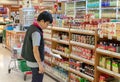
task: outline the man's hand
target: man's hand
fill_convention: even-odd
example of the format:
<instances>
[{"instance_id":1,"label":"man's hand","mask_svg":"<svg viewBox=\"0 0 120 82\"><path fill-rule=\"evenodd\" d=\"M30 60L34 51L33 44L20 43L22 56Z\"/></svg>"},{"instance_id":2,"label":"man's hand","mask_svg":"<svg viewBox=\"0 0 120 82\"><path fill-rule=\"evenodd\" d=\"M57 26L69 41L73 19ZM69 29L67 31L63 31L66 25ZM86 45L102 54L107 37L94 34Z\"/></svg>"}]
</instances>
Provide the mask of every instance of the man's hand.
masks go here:
<instances>
[{"instance_id":1,"label":"man's hand","mask_svg":"<svg viewBox=\"0 0 120 82\"><path fill-rule=\"evenodd\" d=\"M45 71L44 67L41 63L39 66L39 73L44 73Z\"/></svg>"}]
</instances>

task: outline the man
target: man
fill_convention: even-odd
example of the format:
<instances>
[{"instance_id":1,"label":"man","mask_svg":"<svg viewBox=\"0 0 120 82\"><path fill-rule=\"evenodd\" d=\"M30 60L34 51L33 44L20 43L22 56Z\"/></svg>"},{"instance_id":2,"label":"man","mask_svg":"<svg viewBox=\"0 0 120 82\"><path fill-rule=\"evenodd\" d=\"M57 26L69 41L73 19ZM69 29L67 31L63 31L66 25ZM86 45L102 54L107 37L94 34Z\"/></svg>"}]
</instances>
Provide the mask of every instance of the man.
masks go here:
<instances>
[{"instance_id":1,"label":"man","mask_svg":"<svg viewBox=\"0 0 120 82\"><path fill-rule=\"evenodd\" d=\"M49 12L45 11L44 11L41 13L40 14L37 19L37 22L34 22L27 30L24 41L22 49L22 56L27 62L27 64L30 68L31 66L32 74L32 82L41 82L43 81L44 71L45 71L44 68L44 44L43 33L42 29L48 28L47 27L48 25L53 22L53 20L52 16Z\"/></svg>"}]
</instances>

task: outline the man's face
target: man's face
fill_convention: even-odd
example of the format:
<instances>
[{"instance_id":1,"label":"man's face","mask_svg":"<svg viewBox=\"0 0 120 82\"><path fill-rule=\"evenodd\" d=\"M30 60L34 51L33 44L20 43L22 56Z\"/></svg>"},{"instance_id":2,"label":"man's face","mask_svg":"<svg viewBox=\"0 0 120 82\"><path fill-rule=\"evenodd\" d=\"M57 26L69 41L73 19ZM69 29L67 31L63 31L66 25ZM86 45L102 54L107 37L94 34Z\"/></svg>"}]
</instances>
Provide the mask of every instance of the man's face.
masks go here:
<instances>
[{"instance_id":1,"label":"man's face","mask_svg":"<svg viewBox=\"0 0 120 82\"><path fill-rule=\"evenodd\" d=\"M41 21L41 26L43 29L47 28L50 23L46 21L47 22Z\"/></svg>"}]
</instances>

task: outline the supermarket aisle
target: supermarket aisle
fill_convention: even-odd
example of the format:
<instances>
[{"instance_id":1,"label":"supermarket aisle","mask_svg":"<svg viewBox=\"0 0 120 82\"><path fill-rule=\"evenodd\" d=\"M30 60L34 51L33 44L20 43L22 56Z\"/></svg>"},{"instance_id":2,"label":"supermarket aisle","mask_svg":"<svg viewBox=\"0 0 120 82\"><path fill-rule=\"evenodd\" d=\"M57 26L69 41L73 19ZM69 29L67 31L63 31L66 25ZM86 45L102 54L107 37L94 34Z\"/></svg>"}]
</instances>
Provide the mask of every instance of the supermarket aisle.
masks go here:
<instances>
[{"instance_id":1,"label":"supermarket aisle","mask_svg":"<svg viewBox=\"0 0 120 82\"><path fill-rule=\"evenodd\" d=\"M14 71L11 71L10 75L9 73L8 75L8 66L10 59L10 55L11 53L6 49L1 47L3 46L0 44L0 82L31 82L31 75L28 75L27 77L27 81L24 81L23 78L23 73ZM51 78L46 75L45 74L44 81L42 82L55 82L55 81L51 79Z\"/></svg>"}]
</instances>

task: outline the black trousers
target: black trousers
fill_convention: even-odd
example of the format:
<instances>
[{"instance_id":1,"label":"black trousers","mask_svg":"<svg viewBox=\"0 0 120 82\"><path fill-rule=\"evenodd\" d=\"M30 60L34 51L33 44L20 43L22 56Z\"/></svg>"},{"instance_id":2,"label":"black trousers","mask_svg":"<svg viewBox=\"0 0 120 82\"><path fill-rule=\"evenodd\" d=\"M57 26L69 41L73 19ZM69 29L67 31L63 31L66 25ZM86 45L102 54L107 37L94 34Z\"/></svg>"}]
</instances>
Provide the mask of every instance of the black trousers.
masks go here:
<instances>
[{"instance_id":1,"label":"black trousers","mask_svg":"<svg viewBox=\"0 0 120 82\"><path fill-rule=\"evenodd\" d=\"M43 82L43 78L44 74L40 74L39 72L39 68L31 68L32 72L32 82Z\"/></svg>"}]
</instances>

